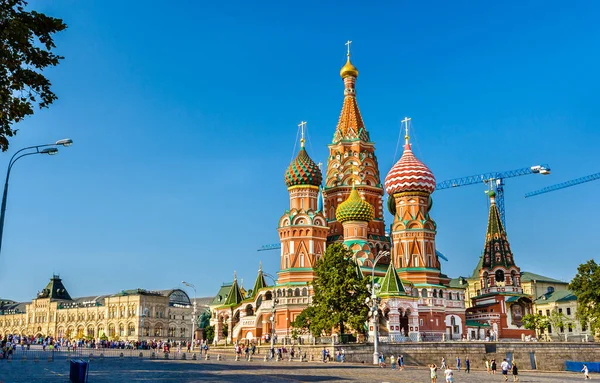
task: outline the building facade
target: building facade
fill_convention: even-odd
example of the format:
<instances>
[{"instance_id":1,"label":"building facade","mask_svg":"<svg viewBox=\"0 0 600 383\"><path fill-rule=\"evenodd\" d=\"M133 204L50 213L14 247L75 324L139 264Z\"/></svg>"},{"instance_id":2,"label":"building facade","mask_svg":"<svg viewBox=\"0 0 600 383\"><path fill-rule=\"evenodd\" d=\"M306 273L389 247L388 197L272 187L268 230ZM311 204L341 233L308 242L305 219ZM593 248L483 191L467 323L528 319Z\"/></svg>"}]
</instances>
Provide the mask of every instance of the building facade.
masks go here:
<instances>
[{"instance_id":1,"label":"building facade","mask_svg":"<svg viewBox=\"0 0 600 383\"><path fill-rule=\"evenodd\" d=\"M0 338L10 334L18 334L28 336L62 338L73 340L98 340L102 339L130 341L143 341L162 340L181 341L190 340L192 328L192 304L186 292L179 289L155 291L139 289L122 291L117 294L76 298L70 296L59 276L54 275L46 287L39 292L36 298L29 302L20 303L4 300L0 306Z\"/></svg>"},{"instance_id":2,"label":"building facade","mask_svg":"<svg viewBox=\"0 0 600 383\"><path fill-rule=\"evenodd\" d=\"M345 88L342 109L329 149L329 155L324 175L305 149L302 135L300 152L286 170L284 178L290 198L289 207L279 219L278 230L281 245L280 268L270 287L265 284L263 271L259 270L256 283L259 287L246 294L242 294L236 280L222 286L211 306L216 341L267 338L272 332L279 337L289 337L291 323L311 302L315 263L324 253L328 244L341 243L351 251L359 273L370 276L373 271L380 287L379 326L381 334L400 339L409 337L415 340L419 337L461 339L465 328L464 295L466 284L455 284L442 272L435 247L436 226L429 214L432 205L431 194L435 188L435 178L430 170L413 155L407 136L404 154L387 176L384 189L381 179L375 148L361 116L356 97L356 83L358 72L348 56L340 73ZM390 195L394 217L391 236L385 230L383 203L385 191ZM376 265L374 259L381 255Z\"/></svg>"}]
</instances>

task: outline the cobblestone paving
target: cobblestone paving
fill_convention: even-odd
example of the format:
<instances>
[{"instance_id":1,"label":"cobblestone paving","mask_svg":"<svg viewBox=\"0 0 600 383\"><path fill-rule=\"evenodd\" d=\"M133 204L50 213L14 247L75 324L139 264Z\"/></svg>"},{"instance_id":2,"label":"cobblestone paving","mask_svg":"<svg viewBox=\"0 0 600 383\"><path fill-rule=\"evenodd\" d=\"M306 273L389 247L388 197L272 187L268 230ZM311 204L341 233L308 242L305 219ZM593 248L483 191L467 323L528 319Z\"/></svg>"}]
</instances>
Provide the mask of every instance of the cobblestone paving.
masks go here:
<instances>
[{"instance_id":1,"label":"cobblestone paving","mask_svg":"<svg viewBox=\"0 0 600 383\"><path fill-rule=\"evenodd\" d=\"M349 364L306 362L286 362L242 361L236 362L232 360L220 361L206 361L156 360L128 358L105 358L104 360L92 359L88 378L90 383L127 382L166 382L170 383L221 382L251 383L256 382L369 382L430 383L429 370L422 367L408 367L403 371L380 368L361 364ZM0 383L26 383L33 382L62 383L69 382L69 362L65 359L58 359L53 362L43 361L36 362L16 360L12 361L0 360ZM582 374L570 373L545 373L524 371L520 376L520 382L556 383L582 381ZM469 374L455 372L455 382L459 383L504 382L503 375L489 375L482 371L473 371ZM445 382L441 374L437 382ZM592 375L593 380L600 378Z\"/></svg>"}]
</instances>

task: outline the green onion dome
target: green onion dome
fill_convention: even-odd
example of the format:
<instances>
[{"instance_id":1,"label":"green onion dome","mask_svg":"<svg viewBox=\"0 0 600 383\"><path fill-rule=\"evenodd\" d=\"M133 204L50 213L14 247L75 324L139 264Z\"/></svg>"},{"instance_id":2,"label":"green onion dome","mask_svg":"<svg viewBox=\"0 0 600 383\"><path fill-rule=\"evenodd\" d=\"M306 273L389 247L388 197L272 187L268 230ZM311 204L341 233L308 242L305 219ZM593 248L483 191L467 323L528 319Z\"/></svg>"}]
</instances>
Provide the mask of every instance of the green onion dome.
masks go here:
<instances>
[{"instance_id":1,"label":"green onion dome","mask_svg":"<svg viewBox=\"0 0 600 383\"><path fill-rule=\"evenodd\" d=\"M303 146L302 146L296 158L291 163L285 173L285 182L288 187L303 185L319 186L322 181L322 176L321 171L316 163L311 159Z\"/></svg>"},{"instance_id":2,"label":"green onion dome","mask_svg":"<svg viewBox=\"0 0 600 383\"><path fill-rule=\"evenodd\" d=\"M348 221L364 221L368 222L374 219L374 209L372 205L361 198L355 188L353 188L348 199L339 205L336 210L336 220L342 223Z\"/></svg>"}]
</instances>

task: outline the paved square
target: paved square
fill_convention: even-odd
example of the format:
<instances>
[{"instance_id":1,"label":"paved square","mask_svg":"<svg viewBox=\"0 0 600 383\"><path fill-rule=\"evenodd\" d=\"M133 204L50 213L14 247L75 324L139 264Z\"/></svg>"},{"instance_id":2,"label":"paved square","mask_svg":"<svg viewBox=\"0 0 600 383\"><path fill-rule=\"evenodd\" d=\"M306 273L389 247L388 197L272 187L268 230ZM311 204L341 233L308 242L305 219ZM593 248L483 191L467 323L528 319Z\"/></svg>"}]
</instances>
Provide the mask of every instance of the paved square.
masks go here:
<instances>
[{"instance_id":1,"label":"paved square","mask_svg":"<svg viewBox=\"0 0 600 383\"><path fill-rule=\"evenodd\" d=\"M157 360L129 358L107 358L103 360L95 359L90 364L89 383L128 382L158 382L181 383L204 382L234 382L238 383L267 382L368 382L430 383L429 370L422 367L408 367L403 371L358 364L282 362L246 361L205 361ZM51 363L46 361L10 361L0 360L0 383L46 382L51 383L62 383L69 382L69 364L67 360L60 358ZM520 376L520 382L528 382L553 383L583 381L583 375L572 373L555 373L523 372ZM473 371L469 374L455 372L455 382L459 383L504 382L502 374L489 375L482 371ZM444 383L443 373L439 375L438 382Z\"/></svg>"}]
</instances>

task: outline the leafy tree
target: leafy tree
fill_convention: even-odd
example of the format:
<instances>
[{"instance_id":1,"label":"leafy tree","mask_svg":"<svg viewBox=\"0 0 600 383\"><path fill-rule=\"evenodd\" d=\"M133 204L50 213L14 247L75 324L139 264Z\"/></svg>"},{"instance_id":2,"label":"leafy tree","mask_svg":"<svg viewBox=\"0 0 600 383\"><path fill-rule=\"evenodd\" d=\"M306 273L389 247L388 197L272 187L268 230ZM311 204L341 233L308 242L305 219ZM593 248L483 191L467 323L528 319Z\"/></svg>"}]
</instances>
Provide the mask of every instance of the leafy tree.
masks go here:
<instances>
[{"instance_id":1,"label":"leafy tree","mask_svg":"<svg viewBox=\"0 0 600 383\"><path fill-rule=\"evenodd\" d=\"M328 247L324 255L317 261L314 269L316 277L312 283L314 294L311 305L300 314L293 323L294 328L310 331L313 336L320 336L324 334L331 334L334 330L338 330L340 334L344 334L348 327L357 332L363 332L369 309L364 302L369 294L366 287L368 279L359 278L356 271L356 266L352 258L352 253L340 244L335 244Z\"/></svg>"},{"instance_id":2,"label":"leafy tree","mask_svg":"<svg viewBox=\"0 0 600 383\"><path fill-rule=\"evenodd\" d=\"M205 327L204 328L203 336L205 340L206 338L207 343L212 343L212 342L214 339L215 332L214 331L214 326L210 325Z\"/></svg>"},{"instance_id":3,"label":"leafy tree","mask_svg":"<svg viewBox=\"0 0 600 383\"><path fill-rule=\"evenodd\" d=\"M589 323L592 334L600 335L600 266L592 259L578 267L578 272L569 285L570 290L577 296L577 318L581 321L582 325Z\"/></svg>"},{"instance_id":4,"label":"leafy tree","mask_svg":"<svg viewBox=\"0 0 600 383\"><path fill-rule=\"evenodd\" d=\"M228 324L226 323L224 323L222 327L221 335L224 337L227 337L228 335Z\"/></svg>"},{"instance_id":5,"label":"leafy tree","mask_svg":"<svg viewBox=\"0 0 600 383\"><path fill-rule=\"evenodd\" d=\"M544 330L548 328L548 318L542 315L533 313L535 314L528 314L523 317L522 321L525 328L531 330L535 330L537 335Z\"/></svg>"},{"instance_id":6,"label":"leafy tree","mask_svg":"<svg viewBox=\"0 0 600 383\"><path fill-rule=\"evenodd\" d=\"M563 329L568 326L571 322L571 320L565 315L561 312L560 312L555 309L556 310L553 310L549 317L547 317L548 324L552 326L553 328L558 329L562 328Z\"/></svg>"},{"instance_id":7,"label":"leafy tree","mask_svg":"<svg viewBox=\"0 0 600 383\"><path fill-rule=\"evenodd\" d=\"M33 108L36 103L41 108L46 108L58 98L50 89L51 83L41 72L49 66L56 66L63 57L56 55L51 51L55 46L53 38L54 34L67 28L61 19L50 17L35 11L26 11L27 2L23 0L1 0L0 5L0 148L5 152L9 147L8 137L16 135L17 129L13 129L12 125L20 121L25 117L34 113Z\"/></svg>"},{"instance_id":8,"label":"leafy tree","mask_svg":"<svg viewBox=\"0 0 600 383\"><path fill-rule=\"evenodd\" d=\"M200 328L206 328L210 323L210 312L206 311L204 311L200 316L197 321L197 326Z\"/></svg>"}]
</instances>

